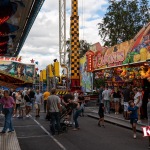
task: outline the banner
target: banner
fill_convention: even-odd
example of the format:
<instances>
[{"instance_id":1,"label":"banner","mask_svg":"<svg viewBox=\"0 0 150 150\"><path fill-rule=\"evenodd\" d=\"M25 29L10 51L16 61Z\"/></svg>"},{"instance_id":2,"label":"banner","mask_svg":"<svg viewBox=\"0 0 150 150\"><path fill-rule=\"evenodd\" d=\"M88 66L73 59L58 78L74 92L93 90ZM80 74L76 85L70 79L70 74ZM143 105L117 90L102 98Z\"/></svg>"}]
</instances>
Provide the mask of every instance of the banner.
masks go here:
<instances>
[{"instance_id":1,"label":"banner","mask_svg":"<svg viewBox=\"0 0 150 150\"><path fill-rule=\"evenodd\" d=\"M80 84L82 88L82 91L85 92L92 92L93 78L93 73L89 72L86 71L87 63L86 56L84 56L84 57L80 59Z\"/></svg>"},{"instance_id":2,"label":"banner","mask_svg":"<svg viewBox=\"0 0 150 150\"><path fill-rule=\"evenodd\" d=\"M33 78L35 73L35 65L33 64L27 64L11 61L0 61L0 70L4 71L4 72L8 73L13 76L20 77L29 77Z\"/></svg>"}]
</instances>

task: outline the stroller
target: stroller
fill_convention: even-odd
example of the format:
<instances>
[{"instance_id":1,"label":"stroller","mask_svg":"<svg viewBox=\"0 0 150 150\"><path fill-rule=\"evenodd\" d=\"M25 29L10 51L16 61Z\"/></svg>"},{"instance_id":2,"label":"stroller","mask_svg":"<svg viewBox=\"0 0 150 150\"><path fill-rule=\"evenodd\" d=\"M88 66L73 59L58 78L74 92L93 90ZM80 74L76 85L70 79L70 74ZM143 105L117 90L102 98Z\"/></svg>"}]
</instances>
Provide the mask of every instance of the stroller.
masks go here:
<instances>
[{"instance_id":1,"label":"stroller","mask_svg":"<svg viewBox=\"0 0 150 150\"><path fill-rule=\"evenodd\" d=\"M60 115L60 128L61 126L60 132L62 133L66 133L68 131L68 127L71 127L72 125L73 124L67 121L67 116L71 111L72 113L72 108L71 107L67 107L66 109L66 107L62 107L62 111ZM56 132L58 132L57 127L55 124L55 128ZM50 125L50 130L51 128L51 123Z\"/></svg>"}]
</instances>

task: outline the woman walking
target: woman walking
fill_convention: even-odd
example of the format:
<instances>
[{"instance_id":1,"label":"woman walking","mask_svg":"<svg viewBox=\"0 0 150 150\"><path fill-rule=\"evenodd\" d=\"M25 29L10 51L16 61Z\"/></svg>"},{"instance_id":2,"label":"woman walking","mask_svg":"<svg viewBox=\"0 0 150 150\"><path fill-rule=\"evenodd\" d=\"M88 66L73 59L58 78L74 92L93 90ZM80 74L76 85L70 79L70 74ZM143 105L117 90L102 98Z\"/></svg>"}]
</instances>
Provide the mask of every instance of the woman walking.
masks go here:
<instances>
[{"instance_id":1,"label":"woman walking","mask_svg":"<svg viewBox=\"0 0 150 150\"><path fill-rule=\"evenodd\" d=\"M0 103L4 104L3 105L5 118L4 126L1 132L0 132L1 134L5 134L7 130L8 129L10 130L8 131L9 133L14 131L14 129L12 123L12 117L15 104L15 103L14 99L10 96L9 97L9 92L10 91L6 90L4 92L4 97L0 99Z\"/></svg>"},{"instance_id":2,"label":"woman walking","mask_svg":"<svg viewBox=\"0 0 150 150\"><path fill-rule=\"evenodd\" d=\"M21 94L19 90L18 93L17 91L15 95L16 99L16 103L13 117L17 117L15 116L20 117L19 114L20 107L21 99ZM18 112L18 116L17 114Z\"/></svg>"},{"instance_id":3,"label":"woman walking","mask_svg":"<svg viewBox=\"0 0 150 150\"><path fill-rule=\"evenodd\" d=\"M29 114L31 110L32 106L32 104L31 99L29 94L31 93L28 91L27 92L24 98L24 99L26 102L26 117L29 117Z\"/></svg>"},{"instance_id":4,"label":"woman walking","mask_svg":"<svg viewBox=\"0 0 150 150\"><path fill-rule=\"evenodd\" d=\"M113 96L115 107L115 114L118 115L119 113L120 102L121 98L121 94L117 87L114 89Z\"/></svg>"}]
</instances>

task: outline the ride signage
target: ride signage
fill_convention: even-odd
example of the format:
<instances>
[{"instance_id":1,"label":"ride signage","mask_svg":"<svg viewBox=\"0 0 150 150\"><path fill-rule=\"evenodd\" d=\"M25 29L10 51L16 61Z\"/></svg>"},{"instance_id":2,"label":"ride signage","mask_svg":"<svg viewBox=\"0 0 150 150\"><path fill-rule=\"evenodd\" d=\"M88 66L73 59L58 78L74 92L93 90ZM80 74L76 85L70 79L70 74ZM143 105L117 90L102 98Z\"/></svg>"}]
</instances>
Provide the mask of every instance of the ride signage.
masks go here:
<instances>
[{"instance_id":1,"label":"ride signage","mask_svg":"<svg viewBox=\"0 0 150 150\"><path fill-rule=\"evenodd\" d=\"M22 59L20 55L20 57L6 57L0 56L0 61L14 61L21 62Z\"/></svg>"},{"instance_id":2,"label":"ride signage","mask_svg":"<svg viewBox=\"0 0 150 150\"><path fill-rule=\"evenodd\" d=\"M94 62L95 60L96 65L95 66L96 68L100 68L104 66L109 67L110 66L121 65L125 58L125 55L124 50L122 51L113 52L107 55L106 53L103 57L102 54L100 58L100 55L98 55L96 56Z\"/></svg>"}]
</instances>

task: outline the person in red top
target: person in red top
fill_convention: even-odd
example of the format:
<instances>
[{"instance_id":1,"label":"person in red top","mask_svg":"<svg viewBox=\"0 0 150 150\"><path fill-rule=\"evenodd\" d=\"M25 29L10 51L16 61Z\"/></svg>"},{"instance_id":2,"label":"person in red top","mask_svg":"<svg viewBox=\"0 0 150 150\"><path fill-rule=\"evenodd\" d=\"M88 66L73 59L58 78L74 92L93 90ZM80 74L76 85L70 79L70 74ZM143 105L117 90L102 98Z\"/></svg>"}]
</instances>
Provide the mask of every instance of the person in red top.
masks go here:
<instances>
[{"instance_id":1,"label":"person in red top","mask_svg":"<svg viewBox=\"0 0 150 150\"><path fill-rule=\"evenodd\" d=\"M0 99L0 103L3 104L5 119L4 126L1 132L0 132L1 134L5 134L7 130L8 129L10 130L8 131L9 133L14 131L14 129L12 123L12 117L15 104L15 102L13 98L14 97L9 96L9 92L10 91L6 90L4 92L4 97Z\"/></svg>"}]
</instances>

